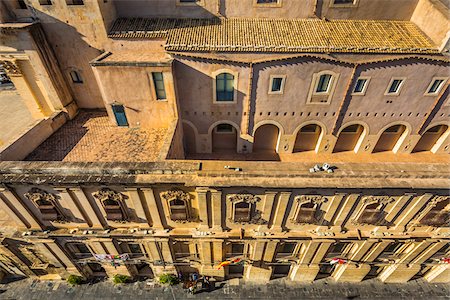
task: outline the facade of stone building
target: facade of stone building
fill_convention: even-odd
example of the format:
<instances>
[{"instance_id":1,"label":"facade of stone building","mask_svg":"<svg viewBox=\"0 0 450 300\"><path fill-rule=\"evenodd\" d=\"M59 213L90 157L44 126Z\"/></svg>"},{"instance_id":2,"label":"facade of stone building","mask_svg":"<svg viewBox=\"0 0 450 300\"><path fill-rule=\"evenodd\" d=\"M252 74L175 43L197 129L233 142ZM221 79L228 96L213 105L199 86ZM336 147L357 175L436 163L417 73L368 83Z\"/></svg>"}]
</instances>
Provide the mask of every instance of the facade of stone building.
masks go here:
<instances>
[{"instance_id":1,"label":"facade of stone building","mask_svg":"<svg viewBox=\"0 0 450 300\"><path fill-rule=\"evenodd\" d=\"M149 0L145 1L97 0L11 0L0 2L0 66L5 70L36 123L12 143L0 146L0 218L3 227L0 246L0 267L5 275L49 278L74 274L90 277L120 274L151 278L165 272L198 273L224 279L240 277L253 282L285 277L293 281L312 281L330 276L339 281L360 281L374 277L386 282L403 282L421 277L430 282L450 282L448 167L450 148L449 110L448 7L441 0L320 0L312 1L272 0ZM332 163L332 171L309 171L315 164ZM227 266L218 267L223 261L236 261Z\"/></svg>"}]
</instances>

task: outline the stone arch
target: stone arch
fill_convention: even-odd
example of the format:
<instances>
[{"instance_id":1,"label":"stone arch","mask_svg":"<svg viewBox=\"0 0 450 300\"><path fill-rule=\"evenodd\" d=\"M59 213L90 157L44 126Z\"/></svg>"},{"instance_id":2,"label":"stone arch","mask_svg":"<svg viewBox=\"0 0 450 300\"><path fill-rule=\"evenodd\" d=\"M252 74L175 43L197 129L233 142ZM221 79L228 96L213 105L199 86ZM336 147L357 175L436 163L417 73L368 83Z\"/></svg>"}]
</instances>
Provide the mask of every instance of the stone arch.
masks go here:
<instances>
[{"instance_id":1,"label":"stone arch","mask_svg":"<svg viewBox=\"0 0 450 300\"><path fill-rule=\"evenodd\" d=\"M298 126L294 132L295 139L293 149L293 153L297 152L310 151L314 150L317 153L319 149L321 142L323 138L326 133L326 127L323 123L316 121L310 121L302 123L300 126ZM309 126L310 127L314 125L316 126L315 130L309 130ZM304 131L305 128L308 128L308 131Z\"/></svg>"},{"instance_id":2,"label":"stone arch","mask_svg":"<svg viewBox=\"0 0 450 300\"><path fill-rule=\"evenodd\" d=\"M184 150L186 154L192 154L197 153L197 149L198 131L195 125L191 122L187 120L182 120L183 128L183 142Z\"/></svg>"},{"instance_id":3,"label":"stone arch","mask_svg":"<svg viewBox=\"0 0 450 300\"><path fill-rule=\"evenodd\" d=\"M389 124L385 126L378 132L377 137L377 141L372 152L373 153L380 152L384 152L391 151L395 153L397 152L399 148L411 131L411 125L406 122L398 121Z\"/></svg>"},{"instance_id":4,"label":"stone arch","mask_svg":"<svg viewBox=\"0 0 450 300\"><path fill-rule=\"evenodd\" d=\"M359 121L355 121L353 122L349 122L342 126L341 127L338 133L338 137L335 145L332 153L340 152L351 151L357 153L362 143L365 138L369 133L369 126L365 122Z\"/></svg>"},{"instance_id":5,"label":"stone arch","mask_svg":"<svg viewBox=\"0 0 450 300\"><path fill-rule=\"evenodd\" d=\"M450 134L450 127L446 124L435 124L428 127L424 132L412 151L413 152L422 152L429 151L433 153L437 151L447 138Z\"/></svg>"},{"instance_id":6,"label":"stone arch","mask_svg":"<svg viewBox=\"0 0 450 300\"><path fill-rule=\"evenodd\" d=\"M282 125L276 121L270 120L266 120L258 123L255 127L253 131L253 152L274 152L278 153L281 137L284 133L284 129Z\"/></svg>"},{"instance_id":7,"label":"stone arch","mask_svg":"<svg viewBox=\"0 0 450 300\"><path fill-rule=\"evenodd\" d=\"M238 148L238 143L240 128L237 124L231 121L227 120L222 120L215 122L209 127L208 131L208 135L210 138L211 148L212 152L231 152L236 153ZM224 124L231 125L234 129L234 131L229 133L222 132L222 133L215 130L220 124Z\"/></svg>"}]
</instances>

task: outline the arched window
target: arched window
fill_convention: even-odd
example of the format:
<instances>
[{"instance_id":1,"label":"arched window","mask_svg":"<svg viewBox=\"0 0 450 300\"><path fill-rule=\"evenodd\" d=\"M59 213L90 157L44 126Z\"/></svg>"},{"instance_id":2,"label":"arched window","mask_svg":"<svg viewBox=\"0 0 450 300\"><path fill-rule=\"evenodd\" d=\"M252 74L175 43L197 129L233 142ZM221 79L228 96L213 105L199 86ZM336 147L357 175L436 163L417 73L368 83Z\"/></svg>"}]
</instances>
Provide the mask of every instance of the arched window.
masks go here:
<instances>
[{"instance_id":1,"label":"arched window","mask_svg":"<svg viewBox=\"0 0 450 300\"><path fill-rule=\"evenodd\" d=\"M73 70L69 72L71 79L73 83L83 83L83 80L79 72L78 72L74 70Z\"/></svg>"},{"instance_id":2,"label":"arched window","mask_svg":"<svg viewBox=\"0 0 450 300\"><path fill-rule=\"evenodd\" d=\"M234 88L235 80L235 76L229 73L221 73L216 76L216 101L219 102L232 102L235 100L234 98L235 86Z\"/></svg>"},{"instance_id":3,"label":"arched window","mask_svg":"<svg viewBox=\"0 0 450 300\"><path fill-rule=\"evenodd\" d=\"M113 221L123 221L126 219L123 212L120 202L116 200L108 198L102 202L103 206L105 210L107 219Z\"/></svg>"},{"instance_id":4,"label":"arched window","mask_svg":"<svg viewBox=\"0 0 450 300\"><path fill-rule=\"evenodd\" d=\"M171 219L175 221L176 220L187 220L188 218L188 214L187 205L185 201L177 198L172 200L169 203Z\"/></svg>"},{"instance_id":5,"label":"arched window","mask_svg":"<svg viewBox=\"0 0 450 300\"><path fill-rule=\"evenodd\" d=\"M234 221L237 222L250 222L251 218L251 203L249 203L242 201L244 202L239 202L235 204L234 211Z\"/></svg>"},{"instance_id":6,"label":"arched window","mask_svg":"<svg viewBox=\"0 0 450 300\"><path fill-rule=\"evenodd\" d=\"M58 206L55 195L47 192L38 188L33 188L28 192L23 195L32 202L39 210L42 216L42 219L48 221L61 221L65 219L64 216Z\"/></svg>"},{"instance_id":7,"label":"arched window","mask_svg":"<svg viewBox=\"0 0 450 300\"><path fill-rule=\"evenodd\" d=\"M329 91L332 75L330 74L322 74L320 76L316 86L315 92L318 93L325 93Z\"/></svg>"}]
</instances>

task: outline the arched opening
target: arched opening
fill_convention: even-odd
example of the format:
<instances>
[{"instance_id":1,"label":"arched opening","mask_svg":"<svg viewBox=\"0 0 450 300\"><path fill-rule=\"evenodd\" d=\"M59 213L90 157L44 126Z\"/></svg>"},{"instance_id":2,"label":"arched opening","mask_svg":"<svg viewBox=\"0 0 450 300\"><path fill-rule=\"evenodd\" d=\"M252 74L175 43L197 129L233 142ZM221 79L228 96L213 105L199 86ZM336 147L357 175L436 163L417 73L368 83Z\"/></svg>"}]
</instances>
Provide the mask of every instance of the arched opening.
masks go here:
<instances>
[{"instance_id":1,"label":"arched opening","mask_svg":"<svg viewBox=\"0 0 450 300\"><path fill-rule=\"evenodd\" d=\"M277 146L279 135L279 128L272 124L266 124L257 128L257 129L254 135L253 152L269 152L273 153L277 152Z\"/></svg>"},{"instance_id":2,"label":"arched opening","mask_svg":"<svg viewBox=\"0 0 450 300\"><path fill-rule=\"evenodd\" d=\"M448 127L447 125L437 125L427 130L422 136L419 141L414 148L412 152L420 152L431 151L431 150L436 144L442 135L447 131Z\"/></svg>"},{"instance_id":3,"label":"arched opening","mask_svg":"<svg viewBox=\"0 0 450 300\"><path fill-rule=\"evenodd\" d=\"M188 124L187 123L183 123L183 140L184 150L186 154L195 154L196 152L196 143L195 132L193 128Z\"/></svg>"},{"instance_id":4,"label":"arched opening","mask_svg":"<svg viewBox=\"0 0 450 300\"><path fill-rule=\"evenodd\" d=\"M406 126L402 125L394 125L390 127L384 130L384 131L379 138L377 143L374 148L373 152L381 152L392 151L399 140L401 136L402 136L406 129Z\"/></svg>"},{"instance_id":5,"label":"arched opening","mask_svg":"<svg viewBox=\"0 0 450 300\"><path fill-rule=\"evenodd\" d=\"M212 152L217 153L237 153L237 130L230 124L223 123L217 125L212 132Z\"/></svg>"},{"instance_id":6,"label":"arched opening","mask_svg":"<svg viewBox=\"0 0 450 300\"><path fill-rule=\"evenodd\" d=\"M304 126L298 131L295 142L293 152L315 151L320 136L322 131L321 127L315 124L312 124Z\"/></svg>"},{"instance_id":7,"label":"arched opening","mask_svg":"<svg viewBox=\"0 0 450 300\"><path fill-rule=\"evenodd\" d=\"M354 124L346 127L340 132L339 136L333 151L334 153L339 152L350 151L354 151L355 148L364 130L363 126L359 124Z\"/></svg>"}]
</instances>

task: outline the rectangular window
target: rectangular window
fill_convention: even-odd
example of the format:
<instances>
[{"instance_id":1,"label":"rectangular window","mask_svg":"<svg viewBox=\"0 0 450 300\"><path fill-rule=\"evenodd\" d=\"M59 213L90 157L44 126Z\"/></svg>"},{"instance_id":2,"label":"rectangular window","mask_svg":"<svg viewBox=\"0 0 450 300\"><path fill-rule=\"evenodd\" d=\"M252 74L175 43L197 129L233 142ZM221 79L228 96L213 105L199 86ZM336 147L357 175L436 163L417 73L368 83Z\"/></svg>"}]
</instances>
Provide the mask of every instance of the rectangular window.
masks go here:
<instances>
[{"instance_id":1,"label":"rectangular window","mask_svg":"<svg viewBox=\"0 0 450 300\"><path fill-rule=\"evenodd\" d=\"M124 106L122 105L114 105L113 104L112 109L113 112L118 126L128 126L128 123L124 108Z\"/></svg>"},{"instance_id":2,"label":"rectangular window","mask_svg":"<svg viewBox=\"0 0 450 300\"><path fill-rule=\"evenodd\" d=\"M234 127L232 125L228 124L219 124L218 126L217 124L216 131L218 133L233 133L233 129Z\"/></svg>"},{"instance_id":3,"label":"rectangular window","mask_svg":"<svg viewBox=\"0 0 450 300\"><path fill-rule=\"evenodd\" d=\"M152 72L152 76L155 89L156 93L156 96L157 100L165 100L166 98L166 94L165 90L163 73L161 72Z\"/></svg>"},{"instance_id":4,"label":"rectangular window","mask_svg":"<svg viewBox=\"0 0 450 300\"><path fill-rule=\"evenodd\" d=\"M257 4L277 4L279 0L257 0Z\"/></svg>"},{"instance_id":5,"label":"rectangular window","mask_svg":"<svg viewBox=\"0 0 450 300\"><path fill-rule=\"evenodd\" d=\"M231 253L233 256L237 256L245 254L244 253L244 244L242 243L232 243L231 248Z\"/></svg>"},{"instance_id":6,"label":"rectangular window","mask_svg":"<svg viewBox=\"0 0 450 300\"><path fill-rule=\"evenodd\" d=\"M84 1L82 0L66 0L66 4L69 5L84 5Z\"/></svg>"},{"instance_id":7,"label":"rectangular window","mask_svg":"<svg viewBox=\"0 0 450 300\"><path fill-rule=\"evenodd\" d=\"M39 4L42 5L52 5L52 0L39 0Z\"/></svg>"},{"instance_id":8,"label":"rectangular window","mask_svg":"<svg viewBox=\"0 0 450 300\"><path fill-rule=\"evenodd\" d=\"M180 3L194 3L198 1L199 0L179 0Z\"/></svg>"},{"instance_id":9,"label":"rectangular window","mask_svg":"<svg viewBox=\"0 0 450 300\"><path fill-rule=\"evenodd\" d=\"M316 89L316 93L324 93L328 92L329 86L331 81L332 75L328 74L324 74L322 75L321 75L318 81Z\"/></svg>"},{"instance_id":10,"label":"rectangular window","mask_svg":"<svg viewBox=\"0 0 450 300\"><path fill-rule=\"evenodd\" d=\"M368 79L359 78L356 83L353 92L355 94L363 94L365 91Z\"/></svg>"},{"instance_id":11,"label":"rectangular window","mask_svg":"<svg viewBox=\"0 0 450 300\"><path fill-rule=\"evenodd\" d=\"M285 76L272 76L271 75L270 80L269 94L283 94L284 87L285 81Z\"/></svg>"},{"instance_id":12,"label":"rectangular window","mask_svg":"<svg viewBox=\"0 0 450 300\"><path fill-rule=\"evenodd\" d=\"M72 71L70 72L70 76L71 78L73 83L83 83L83 81L81 75L76 71Z\"/></svg>"},{"instance_id":13,"label":"rectangular window","mask_svg":"<svg viewBox=\"0 0 450 300\"><path fill-rule=\"evenodd\" d=\"M389 87L387 95L388 94L398 94L402 85L403 81L403 79L393 79Z\"/></svg>"},{"instance_id":14,"label":"rectangular window","mask_svg":"<svg viewBox=\"0 0 450 300\"><path fill-rule=\"evenodd\" d=\"M435 79L430 85L428 89L427 94L435 94L439 93L445 81L444 79Z\"/></svg>"},{"instance_id":15,"label":"rectangular window","mask_svg":"<svg viewBox=\"0 0 450 300\"><path fill-rule=\"evenodd\" d=\"M337 5L348 4L353 4L354 2L354 0L333 0L333 4Z\"/></svg>"},{"instance_id":16,"label":"rectangular window","mask_svg":"<svg viewBox=\"0 0 450 300\"><path fill-rule=\"evenodd\" d=\"M128 243L128 246L130 250L130 253L137 254L143 254L142 249L138 243Z\"/></svg>"}]
</instances>

